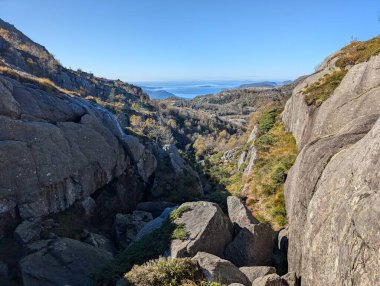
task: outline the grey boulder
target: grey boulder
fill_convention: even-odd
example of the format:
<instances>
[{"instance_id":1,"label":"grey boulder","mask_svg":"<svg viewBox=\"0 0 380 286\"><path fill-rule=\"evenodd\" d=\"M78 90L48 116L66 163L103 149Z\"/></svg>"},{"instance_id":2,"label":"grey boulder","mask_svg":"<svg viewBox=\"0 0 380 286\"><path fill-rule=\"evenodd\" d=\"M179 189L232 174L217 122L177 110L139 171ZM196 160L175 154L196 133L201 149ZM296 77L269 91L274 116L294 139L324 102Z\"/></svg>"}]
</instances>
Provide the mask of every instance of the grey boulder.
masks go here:
<instances>
[{"instance_id":1,"label":"grey boulder","mask_svg":"<svg viewBox=\"0 0 380 286\"><path fill-rule=\"evenodd\" d=\"M252 282L256 279L260 277L262 277L269 274L273 274L276 273L276 269L274 267L268 266L252 266L250 267L240 267L239 270L246 275L247 278Z\"/></svg>"},{"instance_id":2,"label":"grey boulder","mask_svg":"<svg viewBox=\"0 0 380 286\"><path fill-rule=\"evenodd\" d=\"M40 238L40 234L42 229L41 223L41 219L37 218L35 219L31 219L23 221L20 225L18 225L14 232L14 236L17 242L21 244L26 244L37 240Z\"/></svg>"},{"instance_id":3,"label":"grey boulder","mask_svg":"<svg viewBox=\"0 0 380 286\"><path fill-rule=\"evenodd\" d=\"M254 280L252 284L252 286L286 286L286 284L284 284L280 276L276 274L270 274L263 277L260 277Z\"/></svg>"},{"instance_id":4,"label":"grey boulder","mask_svg":"<svg viewBox=\"0 0 380 286\"><path fill-rule=\"evenodd\" d=\"M191 257L200 252L205 252L222 257L225 248L232 238L232 225L230 221L217 204L209 202L198 202L184 203L179 207L186 210L181 216L174 221L178 225L183 225L187 233L187 237L183 240L174 239L171 243L170 252L172 257Z\"/></svg>"},{"instance_id":5,"label":"grey boulder","mask_svg":"<svg viewBox=\"0 0 380 286\"><path fill-rule=\"evenodd\" d=\"M212 282L217 282L225 284L236 283L240 283L244 285L250 285L250 282L246 276L234 265L229 261L222 259L221 258L211 254L203 252L199 252L193 258L199 265L203 272L206 277L207 281Z\"/></svg>"},{"instance_id":6,"label":"grey boulder","mask_svg":"<svg viewBox=\"0 0 380 286\"><path fill-rule=\"evenodd\" d=\"M238 226L239 228L243 228L251 225L252 224L258 224L259 222L258 220L254 218L252 214L243 203L240 198L239 198L235 196L229 196L227 199L228 214L231 221L234 225L234 226Z\"/></svg>"}]
</instances>

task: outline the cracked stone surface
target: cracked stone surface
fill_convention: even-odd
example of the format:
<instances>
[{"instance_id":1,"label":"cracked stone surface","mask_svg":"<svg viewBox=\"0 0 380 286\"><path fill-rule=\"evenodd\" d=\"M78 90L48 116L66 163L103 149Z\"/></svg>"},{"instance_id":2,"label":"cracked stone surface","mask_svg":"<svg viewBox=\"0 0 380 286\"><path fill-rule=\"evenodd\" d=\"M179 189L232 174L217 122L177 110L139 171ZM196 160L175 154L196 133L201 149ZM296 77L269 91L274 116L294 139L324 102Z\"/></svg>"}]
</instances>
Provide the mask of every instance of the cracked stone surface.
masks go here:
<instances>
[{"instance_id":1,"label":"cracked stone surface","mask_svg":"<svg viewBox=\"0 0 380 286\"><path fill-rule=\"evenodd\" d=\"M330 72L334 67L334 56L326 60L319 70L296 87L291 98L286 105L283 115L283 120L288 129L292 131L301 150L294 165L288 175L285 185L286 206L289 224L289 249L288 254L289 270L297 273L302 279L302 285L379 285L380 275L376 269L380 269L380 224L380 197L379 193L380 179L380 140L380 100L380 56L372 57L369 61L351 67L340 85L331 96L318 108L305 105L302 90L308 84L315 82L321 76Z\"/></svg>"},{"instance_id":2,"label":"cracked stone surface","mask_svg":"<svg viewBox=\"0 0 380 286\"><path fill-rule=\"evenodd\" d=\"M9 226L13 224L18 212L22 220L64 210L76 201L85 198L114 179L122 175L127 168L131 168L130 160L123 146L123 134L113 115L101 107L83 99L56 92L46 92L36 85L22 83L5 76L0 76L0 230L0 237Z\"/></svg>"}]
</instances>

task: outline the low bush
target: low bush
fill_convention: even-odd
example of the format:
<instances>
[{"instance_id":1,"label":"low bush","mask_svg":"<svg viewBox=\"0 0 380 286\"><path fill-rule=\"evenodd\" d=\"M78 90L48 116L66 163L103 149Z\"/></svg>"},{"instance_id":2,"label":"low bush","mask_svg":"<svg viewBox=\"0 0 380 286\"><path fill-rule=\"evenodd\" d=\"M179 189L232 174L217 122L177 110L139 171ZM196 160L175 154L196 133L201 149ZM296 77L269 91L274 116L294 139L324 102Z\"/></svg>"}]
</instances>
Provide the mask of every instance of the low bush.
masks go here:
<instances>
[{"instance_id":1,"label":"low bush","mask_svg":"<svg viewBox=\"0 0 380 286\"><path fill-rule=\"evenodd\" d=\"M258 120L258 124L260 132L263 134L268 132L274 125L276 121L276 118L278 114L278 109L276 108L271 108L269 109L264 111Z\"/></svg>"},{"instance_id":2,"label":"low bush","mask_svg":"<svg viewBox=\"0 0 380 286\"><path fill-rule=\"evenodd\" d=\"M128 284L135 286L181 286L186 283L193 282L198 286L197 281L203 281L203 275L197 263L190 260L190 258L185 258L169 259L162 258L150 261L141 265L135 265L124 277Z\"/></svg>"},{"instance_id":3,"label":"low bush","mask_svg":"<svg viewBox=\"0 0 380 286\"><path fill-rule=\"evenodd\" d=\"M102 286L114 286L119 279L135 265L140 265L150 260L159 258L168 248L170 242L173 238L173 234L179 239L181 238L185 231L183 226L178 226L174 221L189 209L185 208L179 208L172 212L167 220L160 229L156 230L133 243L126 249L116 256L116 258L108 265L98 270L94 275L95 285Z\"/></svg>"}]
</instances>

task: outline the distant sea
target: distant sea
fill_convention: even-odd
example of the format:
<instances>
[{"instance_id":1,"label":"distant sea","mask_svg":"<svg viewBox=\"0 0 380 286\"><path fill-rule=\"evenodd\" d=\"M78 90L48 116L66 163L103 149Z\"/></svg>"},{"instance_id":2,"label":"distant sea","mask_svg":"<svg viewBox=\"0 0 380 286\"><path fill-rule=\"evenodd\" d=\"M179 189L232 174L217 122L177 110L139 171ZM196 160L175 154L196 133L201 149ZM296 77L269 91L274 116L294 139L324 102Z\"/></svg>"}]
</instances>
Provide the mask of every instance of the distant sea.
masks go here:
<instances>
[{"instance_id":1,"label":"distant sea","mask_svg":"<svg viewBox=\"0 0 380 286\"><path fill-rule=\"evenodd\" d=\"M175 96L187 99L190 99L200 95L212 94L217 93L223 90L227 89L236 88L243 84L247 84L253 81L171 81L169 82L135 82L135 84L141 87L149 94L153 97L158 98L163 97L161 98L167 97L171 94Z\"/></svg>"}]
</instances>

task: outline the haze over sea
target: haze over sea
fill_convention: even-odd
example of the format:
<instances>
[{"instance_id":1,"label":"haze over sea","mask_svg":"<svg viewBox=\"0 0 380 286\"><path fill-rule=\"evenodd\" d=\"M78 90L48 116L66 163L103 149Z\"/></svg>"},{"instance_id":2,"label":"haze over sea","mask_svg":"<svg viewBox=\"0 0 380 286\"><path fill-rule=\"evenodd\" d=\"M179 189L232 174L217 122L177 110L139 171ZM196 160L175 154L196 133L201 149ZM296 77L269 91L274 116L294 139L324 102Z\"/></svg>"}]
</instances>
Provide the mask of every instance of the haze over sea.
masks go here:
<instances>
[{"instance_id":1,"label":"haze over sea","mask_svg":"<svg viewBox=\"0 0 380 286\"><path fill-rule=\"evenodd\" d=\"M148 94L152 93L156 94L160 92L163 95L165 91L174 95L181 98L190 99L200 95L212 94L217 93L223 90L227 89L236 88L243 84L253 83L252 81L244 80L212 80L210 81L171 81L149 82L135 82L133 83L143 88ZM164 97L168 97L168 96L161 96Z\"/></svg>"}]
</instances>

